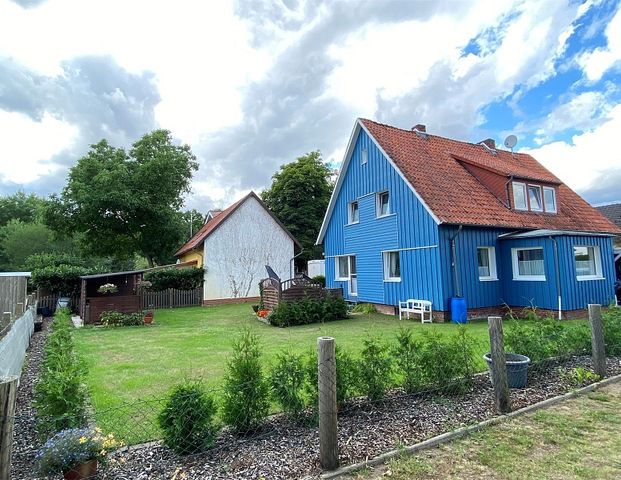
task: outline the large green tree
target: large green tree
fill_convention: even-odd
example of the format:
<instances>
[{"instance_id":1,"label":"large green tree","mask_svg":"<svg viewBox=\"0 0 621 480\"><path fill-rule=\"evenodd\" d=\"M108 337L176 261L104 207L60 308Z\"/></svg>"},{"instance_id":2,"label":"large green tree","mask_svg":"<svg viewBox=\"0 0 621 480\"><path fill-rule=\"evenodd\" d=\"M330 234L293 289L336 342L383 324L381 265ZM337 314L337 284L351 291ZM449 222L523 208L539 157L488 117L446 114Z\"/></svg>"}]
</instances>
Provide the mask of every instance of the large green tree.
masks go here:
<instances>
[{"instance_id":1,"label":"large green tree","mask_svg":"<svg viewBox=\"0 0 621 480\"><path fill-rule=\"evenodd\" d=\"M14 194L5 196L0 196L0 227L5 226L10 220L19 220L26 223L33 222L41 217L42 211L47 201L33 194L26 195L24 192L18 192Z\"/></svg>"},{"instance_id":2,"label":"large green tree","mask_svg":"<svg viewBox=\"0 0 621 480\"><path fill-rule=\"evenodd\" d=\"M303 253L296 260L298 266L304 268L307 260L315 258L321 258L322 248L314 245L324 216L328 205L333 186L331 179L332 172L328 166L323 162L319 151L314 151L298 158L294 162L281 166L280 170L273 175L271 187L262 192L261 196L267 205L278 217L298 240L304 249Z\"/></svg>"},{"instance_id":3,"label":"large green tree","mask_svg":"<svg viewBox=\"0 0 621 480\"><path fill-rule=\"evenodd\" d=\"M170 132L164 130L157 130L143 136L129 151L111 146L105 139L92 146L90 150L70 171L67 184L59 198L53 195L50 206L45 211L45 222L58 232L69 234L79 233L81 241L90 254L128 259L137 253L146 258L150 266L169 261L176 248L184 240L178 211L182 205L182 196L189 191L191 178L198 165L188 145L174 145Z\"/></svg>"}]
</instances>

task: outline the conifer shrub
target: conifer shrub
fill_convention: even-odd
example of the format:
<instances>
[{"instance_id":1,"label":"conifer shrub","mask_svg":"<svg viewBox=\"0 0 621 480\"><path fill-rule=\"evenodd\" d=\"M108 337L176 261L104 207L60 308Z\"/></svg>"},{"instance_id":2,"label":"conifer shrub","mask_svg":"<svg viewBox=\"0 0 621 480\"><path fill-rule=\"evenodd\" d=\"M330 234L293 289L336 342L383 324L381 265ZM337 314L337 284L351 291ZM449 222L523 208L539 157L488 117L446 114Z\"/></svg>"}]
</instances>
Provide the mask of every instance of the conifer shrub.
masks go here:
<instances>
[{"instance_id":1,"label":"conifer shrub","mask_svg":"<svg viewBox=\"0 0 621 480\"><path fill-rule=\"evenodd\" d=\"M283 411L291 415L296 416L300 414L305 406L303 395L304 385L305 371L303 359L301 355L290 352L282 352L277 355L275 364L272 367L269 376L272 397L279 405Z\"/></svg>"}]
</instances>

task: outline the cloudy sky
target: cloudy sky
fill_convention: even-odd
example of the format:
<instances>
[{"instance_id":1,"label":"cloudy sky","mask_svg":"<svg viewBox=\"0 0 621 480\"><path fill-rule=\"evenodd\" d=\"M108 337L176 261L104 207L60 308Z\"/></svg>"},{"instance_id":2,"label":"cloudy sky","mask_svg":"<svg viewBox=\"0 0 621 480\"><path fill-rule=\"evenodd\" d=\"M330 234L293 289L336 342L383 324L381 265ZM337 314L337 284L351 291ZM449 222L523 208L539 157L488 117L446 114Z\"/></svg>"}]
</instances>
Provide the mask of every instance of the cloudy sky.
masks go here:
<instances>
[{"instance_id":1,"label":"cloudy sky","mask_svg":"<svg viewBox=\"0 0 621 480\"><path fill-rule=\"evenodd\" d=\"M517 149L530 152L577 192L596 205L621 199L621 1L447 1L393 0L347 1L281 0L196 1L184 0L0 0L0 195L22 190L45 195L62 190L68 169L102 137L119 146L127 146L153 128L169 128L178 141L190 144L201 163L186 205L204 211L215 206L224 206L251 189L262 190L280 165L317 148L328 162L339 165L355 119L362 116L405 128L423 122L430 133L476 142L491 136L500 142L511 132L519 137Z\"/></svg>"}]
</instances>

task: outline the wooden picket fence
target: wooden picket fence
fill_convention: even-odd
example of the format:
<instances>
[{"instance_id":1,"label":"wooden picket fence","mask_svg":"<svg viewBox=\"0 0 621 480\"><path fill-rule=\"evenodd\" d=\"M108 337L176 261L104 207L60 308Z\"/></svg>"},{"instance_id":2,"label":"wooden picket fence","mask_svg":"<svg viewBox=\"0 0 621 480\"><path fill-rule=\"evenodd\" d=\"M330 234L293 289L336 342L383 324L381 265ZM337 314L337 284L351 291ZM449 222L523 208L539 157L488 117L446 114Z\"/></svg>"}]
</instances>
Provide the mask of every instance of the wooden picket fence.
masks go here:
<instances>
[{"instance_id":1,"label":"wooden picket fence","mask_svg":"<svg viewBox=\"0 0 621 480\"><path fill-rule=\"evenodd\" d=\"M175 308L179 307L196 306L201 306L203 299L203 288L200 287L192 290L186 290L168 289L157 292L145 291L141 293L141 309Z\"/></svg>"}]
</instances>

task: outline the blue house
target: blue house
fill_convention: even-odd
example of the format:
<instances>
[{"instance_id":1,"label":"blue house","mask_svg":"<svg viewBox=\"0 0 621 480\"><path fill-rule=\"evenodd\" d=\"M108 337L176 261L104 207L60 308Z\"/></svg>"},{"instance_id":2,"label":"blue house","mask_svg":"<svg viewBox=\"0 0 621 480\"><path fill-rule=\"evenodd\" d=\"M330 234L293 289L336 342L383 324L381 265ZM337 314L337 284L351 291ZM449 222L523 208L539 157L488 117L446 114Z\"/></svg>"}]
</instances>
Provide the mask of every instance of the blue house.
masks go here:
<instances>
[{"instance_id":1,"label":"blue house","mask_svg":"<svg viewBox=\"0 0 621 480\"><path fill-rule=\"evenodd\" d=\"M339 174L317 241L324 245L327 287L342 288L348 301L373 303L383 311L394 312L400 301L416 299L431 300L436 319L449 318L452 297L465 298L469 317L497 313L506 305L519 309L530 306L564 317L582 314L588 303L609 304L614 298L614 270L611 238L621 231L613 224L529 155L499 150L490 138L476 145L428 134L424 124L405 130L359 118L355 124Z\"/></svg>"}]
</instances>

